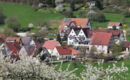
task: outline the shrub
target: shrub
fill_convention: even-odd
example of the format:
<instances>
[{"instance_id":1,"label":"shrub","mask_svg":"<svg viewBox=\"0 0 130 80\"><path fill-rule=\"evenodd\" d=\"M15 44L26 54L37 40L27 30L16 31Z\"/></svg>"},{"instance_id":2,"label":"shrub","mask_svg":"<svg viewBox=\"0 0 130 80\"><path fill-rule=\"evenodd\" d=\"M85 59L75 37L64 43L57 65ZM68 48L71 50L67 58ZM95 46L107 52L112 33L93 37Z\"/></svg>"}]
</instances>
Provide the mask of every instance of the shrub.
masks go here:
<instances>
[{"instance_id":1,"label":"shrub","mask_svg":"<svg viewBox=\"0 0 130 80\"><path fill-rule=\"evenodd\" d=\"M67 17L71 17L69 18L73 17L73 12L70 10L62 12L64 16L65 15Z\"/></svg>"},{"instance_id":2,"label":"shrub","mask_svg":"<svg viewBox=\"0 0 130 80\"><path fill-rule=\"evenodd\" d=\"M100 11L96 12L92 10L88 12L87 16L90 20L95 21L102 22L106 21L105 15Z\"/></svg>"},{"instance_id":3,"label":"shrub","mask_svg":"<svg viewBox=\"0 0 130 80\"><path fill-rule=\"evenodd\" d=\"M85 18L86 16L86 11L82 10L80 10L78 14L78 17Z\"/></svg>"},{"instance_id":4,"label":"shrub","mask_svg":"<svg viewBox=\"0 0 130 80\"><path fill-rule=\"evenodd\" d=\"M0 6L0 24L3 24L4 22L5 17L2 11L2 8Z\"/></svg>"},{"instance_id":5,"label":"shrub","mask_svg":"<svg viewBox=\"0 0 130 80\"><path fill-rule=\"evenodd\" d=\"M7 27L12 29L17 32L19 31L21 26L19 22L15 16L9 16L6 20L5 22L6 26Z\"/></svg>"},{"instance_id":6,"label":"shrub","mask_svg":"<svg viewBox=\"0 0 130 80\"><path fill-rule=\"evenodd\" d=\"M117 7L111 6L106 7L103 11L103 12L108 13L121 13L121 10Z\"/></svg>"},{"instance_id":7,"label":"shrub","mask_svg":"<svg viewBox=\"0 0 130 80\"><path fill-rule=\"evenodd\" d=\"M123 12L123 15L126 17L130 17L130 11L126 10L127 11Z\"/></svg>"}]
</instances>

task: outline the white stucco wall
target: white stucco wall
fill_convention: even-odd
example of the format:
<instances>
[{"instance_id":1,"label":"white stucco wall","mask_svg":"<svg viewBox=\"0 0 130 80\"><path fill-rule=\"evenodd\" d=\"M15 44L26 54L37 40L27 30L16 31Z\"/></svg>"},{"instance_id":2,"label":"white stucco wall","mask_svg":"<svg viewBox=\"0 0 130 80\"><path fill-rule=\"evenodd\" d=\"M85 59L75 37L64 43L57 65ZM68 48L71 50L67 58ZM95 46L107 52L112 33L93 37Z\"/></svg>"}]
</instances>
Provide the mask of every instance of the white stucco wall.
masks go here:
<instances>
[{"instance_id":1,"label":"white stucco wall","mask_svg":"<svg viewBox=\"0 0 130 80\"><path fill-rule=\"evenodd\" d=\"M102 53L103 53L107 54L108 52L108 46L104 45L89 45L89 49L90 51L92 47L95 47L97 50L97 52Z\"/></svg>"},{"instance_id":2,"label":"white stucco wall","mask_svg":"<svg viewBox=\"0 0 130 80\"><path fill-rule=\"evenodd\" d=\"M113 29L113 26L108 26L108 29ZM116 29L121 29L122 27L121 26L117 26Z\"/></svg>"}]
</instances>

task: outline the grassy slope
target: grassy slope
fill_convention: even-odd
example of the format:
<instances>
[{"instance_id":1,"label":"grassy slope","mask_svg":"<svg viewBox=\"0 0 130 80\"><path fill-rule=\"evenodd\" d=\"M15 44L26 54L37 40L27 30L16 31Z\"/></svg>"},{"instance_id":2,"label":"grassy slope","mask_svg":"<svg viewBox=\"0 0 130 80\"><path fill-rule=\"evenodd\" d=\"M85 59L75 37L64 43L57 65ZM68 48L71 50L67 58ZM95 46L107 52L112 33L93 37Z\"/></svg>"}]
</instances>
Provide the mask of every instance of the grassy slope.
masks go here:
<instances>
[{"instance_id":1,"label":"grassy slope","mask_svg":"<svg viewBox=\"0 0 130 80\"><path fill-rule=\"evenodd\" d=\"M74 68L78 68L78 70L74 72L77 76L80 76L80 74L85 68L82 66L84 65L79 62L76 63L76 66L74 66L72 62L68 62L63 64L62 65L62 69L65 70L68 66L70 63L70 68L69 69L70 71L76 69ZM124 75L126 79L125 80L130 80L130 75L129 77L130 73L130 65L129 60L122 60L124 61L120 61L116 63L117 66L121 66L122 63L125 63L125 66L129 67L128 68L128 72L126 73L122 73L123 77ZM108 66L112 66L112 63L104 63L103 66L105 68ZM119 76L116 75L118 79L116 80L123 80L125 79L123 79ZM56 69L57 71L60 66L60 64L57 64L57 65ZM92 64L95 66L97 66L97 64ZM128 73L128 74L127 75L127 73Z\"/></svg>"},{"instance_id":2,"label":"grassy slope","mask_svg":"<svg viewBox=\"0 0 130 80\"><path fill-rule=\"evenodd\" d=\"M28 26L29 23L34 23L34 24L39 20L43 21L46 20L46 21L51 20L58 20L63 18L64 16L57 12L58 13L53 13L54 10L52 8L52 11L47 10L41 11L39 11L35 12L34 9L29 6L25 6L17 4L3 3L2 1L0 4L3 8L3 11L6 17L12 15L17 16L17 19L18 17L20 24L21 22L22 27L24 27ZM4 26L3 24L2 27Z\"/></svg>"}]
</instances>

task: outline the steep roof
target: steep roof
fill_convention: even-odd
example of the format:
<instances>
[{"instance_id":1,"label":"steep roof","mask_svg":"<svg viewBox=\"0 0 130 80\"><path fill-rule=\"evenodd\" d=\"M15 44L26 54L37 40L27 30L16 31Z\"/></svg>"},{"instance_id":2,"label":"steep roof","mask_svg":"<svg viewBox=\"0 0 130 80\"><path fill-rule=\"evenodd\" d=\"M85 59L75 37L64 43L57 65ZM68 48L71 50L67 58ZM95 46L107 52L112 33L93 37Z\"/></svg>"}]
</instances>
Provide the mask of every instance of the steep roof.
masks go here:
<instances>
[{"instance_id":1,"label":"steep roof","mask_svg":"<svg viewBox=\"0 0 130 80\"><path fill-rule=\"evenodd\" d=\"M7 42L12 41L20 43L18 42L20 42L20 38L18 37L7 37L5 41Z\"/></svg>"},{"instance_id":2,"label":"steep roof","mask_svg":"<svg viewBox=\"0 0 130 80\"><path fill-rule=\"evenodd\" d=\"M11 42L13 43L6 43L7 46L12 53L13 54L18 54L21 48L19 43L15 42Z\"/></svg>"},{"instance_id":3,"label":"steep roof","mask_svg":"<svg viewBox=\"0 0 130 80\"><path fill-rule=\"evenodd\" d=\"M43 48L49 49L53 49L57 46L59 45L57 44L61 44L57 41L51 40L47 41L45 41L42 47Z\"/></svg>"},{"instance_id":4,"label":"steep roof","mask_svg":"<svg viewBox=\"0 0 130 80\"><path fill-rule=\"evenodd\" d=\"M30 44L28 43L33 39L30 37L23 37L21 40L23 44L24 45Z\"/></svg>"},{"instance_id":5,"label":"steep roof","mask_svg":"<svg viewBox=\"0 0 130 80\"><path fill-rule=\"evenodd\" d=\"M95 34L94 32L90 42L91 45L109 45L109 43L111 39L112 35L112 33L100 32L96 32Z\"/></svg>"},{"instance_id":6,"label":"steep roof","mask_svg":"<svg viewBox=\"0 0 130 80\"><path fill-rule=\"evenodd\" d=\"M60 30L64 30L64 26L68 26L71 22L75 23L76 26L80 26L81 28L85 28L87 24L89 21L87 18L65 18L61 23Z\"/></svg>"},{"instance_id":7,"label":"steep roof","mask_svg":"<svg viewBox=\"0 0 130 80\"><path fill-rule=\"evenodd\" d=\"M119 22L110 22L109 21L108 26L120 26L121 23Z\"/></svg>"},{"instance_id":8,"label":"steep roof","mask_svg":"<svg viewBox=\"0 0 130 80\"><path fill-rule=\"evenodd\" d=\"M124 32L120 30L113 30L101 29L96 29L94 30L88 30L87 33L88 31L88 36L90 36L90 38L93 34L93 33L97 32L101 32L112 33L113 36L117 36L118 37Z\"/></svg>"},{"instance_id":9,"label":"steep roof","mask_svg":"<svg viewBox=\"0 0 130 80\"><path fill-rule=\"evenodd\" d=\"M71 54L75 55L78 55L79 53L79 52L67 46L57 46L56 48L60 55L73 55Z\"/></svg>"}]
</instances>

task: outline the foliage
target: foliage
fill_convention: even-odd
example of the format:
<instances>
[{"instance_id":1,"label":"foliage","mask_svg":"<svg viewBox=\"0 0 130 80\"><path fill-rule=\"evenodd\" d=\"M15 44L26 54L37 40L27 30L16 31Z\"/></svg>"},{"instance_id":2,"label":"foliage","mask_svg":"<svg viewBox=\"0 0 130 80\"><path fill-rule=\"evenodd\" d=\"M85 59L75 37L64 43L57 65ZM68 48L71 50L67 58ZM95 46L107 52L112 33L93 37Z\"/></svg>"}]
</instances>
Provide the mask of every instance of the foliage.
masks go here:
<instances>
[{"instance_id":1,"label":"foliage","mask_svg":"<svg viewBox=\"0 0 130 80\"><path fill-rule=\"evenodd\" d=\"M15 16L9 16L6 20L5 22L6 26L7 27L12 29L17 32L18 32L21 26L18 20Z\"/></svg>"},{"instance_id":2,"label":"foliage","mask_svg":"<svg viewBox=\"0 0 130 80\"><path fill-rule=\"evenodd\" d=\"M106 20L104 13L103 13L100 11L97 12L93 10L90 10L87 15L88 18L93 21L103 22L107 21Z\"/></svg>"},{"instance_id":3,"label":"foliage","mask_svg":"<svg viewBox=\"0 0 130 80\"><path fill-rule=\"evenodd\" d=\"M130 37L130 29L128 27L127 32L128 37Z\"/></svg>"},{"instance_id":4,"label":"foliage","mask_svg":"<svg viewBox=\"0 0 130 80\"><path fill-rule=\"evenodd\" d=\"M98 63L100 64L98 66L100 67L94 67L90 64L86 64L85 67L85 71L81 73L81 76L82 80L114 80L118 78L114 75L117 75L121 77L119 78L124 78L124 76L120 76L122 72L124 72L128 71L128 68L124 66L124 64L121 65L121 67L117 67L114 63L112 67L108 66L105 70L105 68L103 68L102 63Z\"/></svg>"},{"instance_id":5,"label":"foliage","mask_svg":"<svg viewBox=\"0 0 130 80\"><path fill-rule=\"evenodd\" d=\"M82 46L79 47L80 55L81 59L82 58L87 56L87 52L85 51L87 51L86 47Z\"/></svg>"},{"instance_id":6,"label":"foliage","mask_svg":"<svg viewBox=\"0 0 130 80\"><path fill-rule=\"evenodd\" d=\"M0 24L3 24L4 22L5 17L2 10L2 7L0 7Z\"/></svg>"},{"instance_id":7,"label":"foliage","mask_svg":"<svg viewBox=\"0 0 130 80\"><path fill-rule=\"evenodd\" d=\"M103 12L108 13L117 13L118 14L122 12L121 9L118 8L120 7L108 6L103 10Z\"/></svg>"},{"instance_id":8,"label":"foliage","mask_svg":"<svg viewBox=\"0 0 130 80\"><path fill-rule=\"evenodd\" d=\"M48 32L48 28L45 26L40 28L35 32L36 33L32 36L37 37L43 37L47 36Z\"/></svg>"},{"instance_id":9,"label":"foliage","mask_svg":"<svg viewBox=\"0 0 130 80\"><path fill-rule=\"evenodd\" d=\"M127 10L122 14L126 17L130 17L130 11L128 10Z\"/></svg>"},{"instance_id":10,"label":"foliage","mask_svg":"<svg viewBox=\"0 0 130 80\"><path fill-rule=\"evenodd\" d=\"M87 12L83 10L80 10L78 14L78 17L85 18L86 18L86 14Z\"/></svg>"},{"instance_id":11,"label":"foliage","mask_svg":"<svg viewBox=\"0 0 130 80\"><path fill-rule=\"evenodd\" d=\"M73 17L73 12L70 10L62 12L65 16L70 18Z\"/></svg>"}]
</instances>

